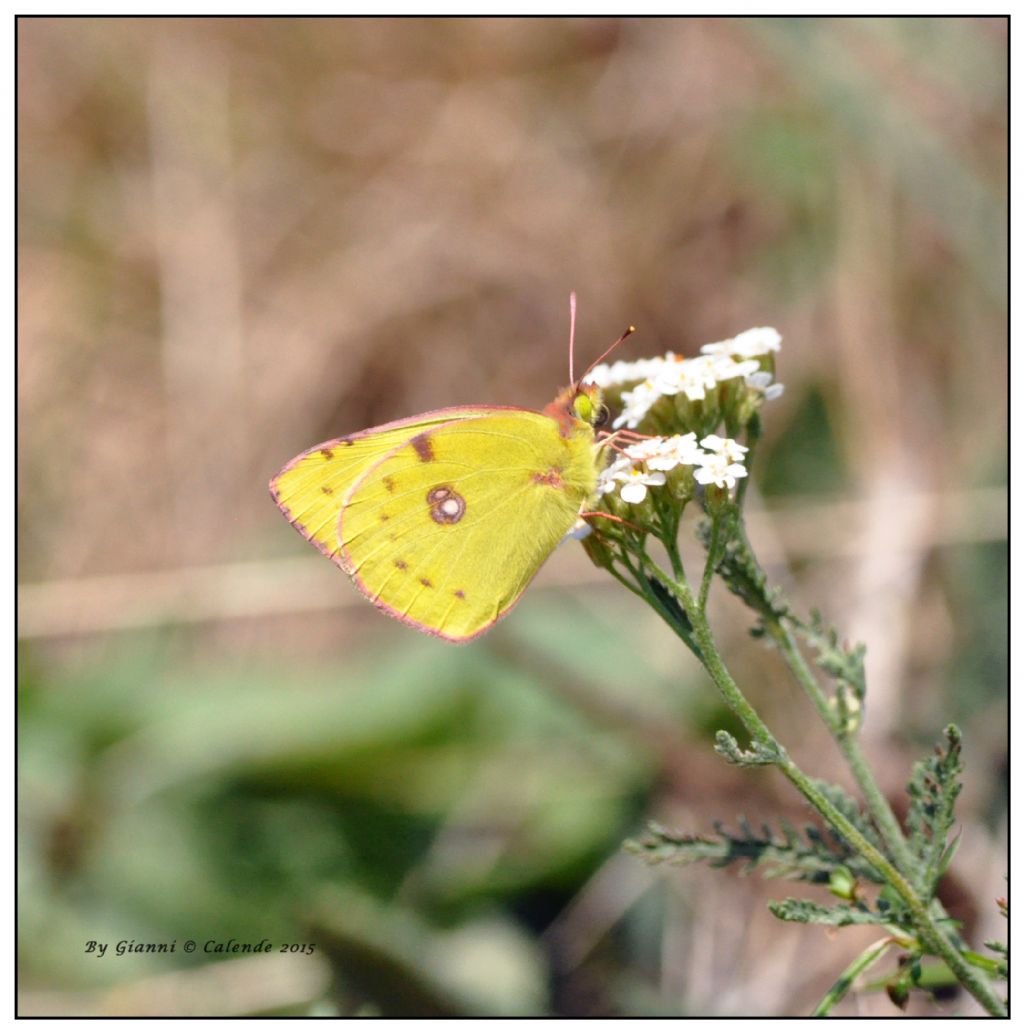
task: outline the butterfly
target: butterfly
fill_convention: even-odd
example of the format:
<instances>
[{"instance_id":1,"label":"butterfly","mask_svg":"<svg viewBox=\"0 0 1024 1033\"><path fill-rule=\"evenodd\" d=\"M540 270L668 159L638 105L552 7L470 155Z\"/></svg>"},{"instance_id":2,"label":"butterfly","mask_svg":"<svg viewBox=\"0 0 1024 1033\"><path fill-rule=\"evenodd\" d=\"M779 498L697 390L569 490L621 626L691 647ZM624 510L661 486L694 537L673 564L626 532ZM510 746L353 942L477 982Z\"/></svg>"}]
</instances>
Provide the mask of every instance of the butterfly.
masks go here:
<instances>
[{"instance_id":1,"label":"butterfly","mask_svg":"<svg viewBox=\"0 0 1024 1033\"><path fill-rule=\"evenodd\" d=\"M457 644L476 638L509 612L546 559L574 526L595 492L601 447L594 430L606 417L599 388L571 375L576 296L570 298L570 384L542 412L508 406L473 406L439 409L323 442L293 458L270 482L270 492L281 511L301 535L349 575L358 589L383 612L419 630ZM605 355L635 330L631 326Z\"/></svg>"}]
</instances>

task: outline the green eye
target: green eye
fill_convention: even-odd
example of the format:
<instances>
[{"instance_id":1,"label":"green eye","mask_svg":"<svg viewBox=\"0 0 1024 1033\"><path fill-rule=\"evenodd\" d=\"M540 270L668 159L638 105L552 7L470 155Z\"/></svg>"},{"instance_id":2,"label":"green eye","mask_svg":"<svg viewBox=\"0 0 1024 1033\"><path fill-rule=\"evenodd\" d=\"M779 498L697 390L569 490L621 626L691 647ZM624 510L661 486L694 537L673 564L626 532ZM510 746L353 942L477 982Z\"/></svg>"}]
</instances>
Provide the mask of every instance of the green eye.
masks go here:
<instances>
[{"instance_id":1,"label":"green eye","mask_svg":"<svg viewBox=\"0 0 1024 1033\"><path fill-rule=\"evenodd\" d=\"M573 408L576 415L582 420L591 424L593 418L594 410L593 404L589 396L585 394L580 394L575 397L573 404Z\"/></svg>"}]
</instances>

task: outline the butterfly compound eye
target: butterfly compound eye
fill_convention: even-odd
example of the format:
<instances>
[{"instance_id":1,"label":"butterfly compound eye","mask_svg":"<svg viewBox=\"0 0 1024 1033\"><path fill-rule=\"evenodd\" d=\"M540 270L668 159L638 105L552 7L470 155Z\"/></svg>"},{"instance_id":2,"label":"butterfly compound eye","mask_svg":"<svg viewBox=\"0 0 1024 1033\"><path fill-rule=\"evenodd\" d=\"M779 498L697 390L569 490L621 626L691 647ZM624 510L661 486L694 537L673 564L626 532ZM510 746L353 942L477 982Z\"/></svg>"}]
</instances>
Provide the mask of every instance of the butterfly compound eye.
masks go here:
<instances>
[{"instance_id":1,"label":"butterfly compound eye","mask_svg":"<svg viewBox=\"0 0 1024 1033\"><path fill-rule=\"evenodd\" d=\"M591 398L586 394L581 393L576 396L573 402L573 409L576 416L585 422L589 423L593 423L594 415L594 407Z\"/></svg>"}]
</instances>

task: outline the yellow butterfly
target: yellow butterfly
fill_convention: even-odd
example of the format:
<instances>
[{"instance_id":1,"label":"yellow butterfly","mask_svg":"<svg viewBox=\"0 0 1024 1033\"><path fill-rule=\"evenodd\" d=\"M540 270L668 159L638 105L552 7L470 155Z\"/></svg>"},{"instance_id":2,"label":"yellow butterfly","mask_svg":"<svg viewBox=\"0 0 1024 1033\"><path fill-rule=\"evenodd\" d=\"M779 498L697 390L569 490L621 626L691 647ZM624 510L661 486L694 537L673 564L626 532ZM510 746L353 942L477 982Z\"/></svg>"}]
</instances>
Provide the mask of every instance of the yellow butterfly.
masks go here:
<instances>
[{"instance_id":1,"label":"yellow butterfly","mask_svg":"<svg viewBox=\"0 0 1024 1033\"><path fill-rule=\"evenodd\" d=\"M319 444L293 459L270 481L270 493L285 516L308 541L349 574L357 587L382 611L420 630L454 643L467 642L486 631L515 605L533 576L585 510L595 491L598 467L595 427L605 415L598 386L583 384L581 376L541 412L506 406L476 406L439 409ZM575 298L571 298L572 326L575 321ZM631 326L612 349L634 330Z\"/></svg>"}]
</instances>

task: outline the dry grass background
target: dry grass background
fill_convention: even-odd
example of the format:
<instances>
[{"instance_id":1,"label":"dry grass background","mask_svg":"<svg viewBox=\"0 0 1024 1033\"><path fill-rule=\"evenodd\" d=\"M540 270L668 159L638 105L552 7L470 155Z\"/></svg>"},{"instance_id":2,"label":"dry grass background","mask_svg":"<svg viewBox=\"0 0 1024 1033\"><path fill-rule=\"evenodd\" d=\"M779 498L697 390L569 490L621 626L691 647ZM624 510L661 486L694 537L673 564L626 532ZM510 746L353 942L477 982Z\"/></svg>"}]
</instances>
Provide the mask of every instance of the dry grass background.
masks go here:
<instances>
[{"instance_id":1,"label":"dry grass background","mask_svg":"<svg viewBox=\"0 0 1024 1033\"><path fill-rule=\"evenodd\" d=\"M639 327L628 354L685 353L754 325L776 325L785 337L779 372L788 392L771 410L754 529L777 575L803 604L818 604L849 637L869 642L870 705L866 743L888 791L898 794L915 750L951 717L966 724L968 772L959 891L974 934L993 935L991 898L1002 892L1005 637L1006 273L1006 19L50 19L18 22L19 266L19 564L23 663L43 695L169 635L175 671L249 670L280 662L296 673L404 648L408 631L385 624L284 525L265 492L269 475L314 441L432 408L475 401L541 407L565 379L568 291L579 292L578 351L593 357L630 322ZM609 843L603 861L567 886L532 949L552 950L545 1010L776 1014L808 1009L853 953L857 937L780 926L764 912L762 886L719 873L683 872L658 881L664 925L622 920L653 882ZM78 789L43 790L28 778L24 867L33 886L21 949L29 1010L187 1011L200 972L230 1014L282 1008L258 996L266 974L243 980L239 999L202 969L101 977L62 972L59 954L36 951L36 913L80 888L49 852ZM641 720L635 729L654 764L638 812L705 828L711 817L794 807L786 796L670 743ZM624 627L667 678L686 661L579 556L559 554L537 582L538 599L576 583L575 605ZM741 677L769 681L754 691L807 760L824 747L790 712L797 703L774 662L746 643L743 617L722 600L722 637ZM569 675L563 688L574 707L613 728L629 722L607 713ZM289 1005L330 995L305 969ZM73 721L58 708L47 727L55 750ZM592 953L618 928L617 954ZM888 1004L866 997L848 1008L885 1011ZM499 658L515 633L495 631Z\"/></svg>"}]
</instances>

